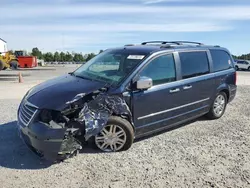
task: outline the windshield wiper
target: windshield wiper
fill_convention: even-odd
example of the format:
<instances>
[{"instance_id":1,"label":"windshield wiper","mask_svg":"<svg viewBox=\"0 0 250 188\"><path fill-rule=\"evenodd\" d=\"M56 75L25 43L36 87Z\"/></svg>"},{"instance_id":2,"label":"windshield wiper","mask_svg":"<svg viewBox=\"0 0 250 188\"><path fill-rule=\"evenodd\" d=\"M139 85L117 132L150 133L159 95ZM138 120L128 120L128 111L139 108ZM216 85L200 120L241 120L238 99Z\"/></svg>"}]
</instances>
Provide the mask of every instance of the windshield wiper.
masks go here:
<instances>
[{"instance_id":1,"label":"windshield wiper","mask_svg":"<svg viewBox=\"0 0 250 188\"><path fill-rule=\"evenodd\" d=\"M73 73L75 72L73 72L69 73L69 74L78 78L87 79L85 80L95 81L95 80L88 77L82 76L80 76Z\"/></svg>"}]
</instances>

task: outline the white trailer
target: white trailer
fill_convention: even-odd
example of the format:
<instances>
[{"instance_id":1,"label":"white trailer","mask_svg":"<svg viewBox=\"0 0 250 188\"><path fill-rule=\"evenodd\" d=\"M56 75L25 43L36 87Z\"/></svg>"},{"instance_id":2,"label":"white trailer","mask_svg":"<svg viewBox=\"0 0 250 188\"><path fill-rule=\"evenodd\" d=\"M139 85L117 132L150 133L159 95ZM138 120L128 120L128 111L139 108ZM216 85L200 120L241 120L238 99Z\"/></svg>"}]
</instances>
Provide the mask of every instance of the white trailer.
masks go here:
<instances>
[{"instance_id":1,"label":"white trailer","mask_svg":"<svg viewBox=\"0 0 250 188\"><path fill-rule=\"evenodd\" d=\"M7 52L7 42L4 40L0 38L0 51L1 55L4 55L4 52Z\"/></svg>"}]
</instances>

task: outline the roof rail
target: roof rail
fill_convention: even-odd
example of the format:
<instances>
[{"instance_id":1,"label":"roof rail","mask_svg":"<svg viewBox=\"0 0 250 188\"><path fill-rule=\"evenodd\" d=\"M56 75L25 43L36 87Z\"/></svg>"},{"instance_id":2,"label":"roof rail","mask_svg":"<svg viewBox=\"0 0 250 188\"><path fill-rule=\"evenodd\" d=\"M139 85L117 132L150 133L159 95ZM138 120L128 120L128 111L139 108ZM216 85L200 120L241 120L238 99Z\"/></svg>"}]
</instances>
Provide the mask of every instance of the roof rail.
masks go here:
<instances>
[{"instance_id":1,"label":"roof rail","mask_svg":"<svg viewBox=\"0 0 250 188\"><path fill-rule=\"evenodd\" d=\"M182 44L176 41L149 41L141 43L141 45L144 45L153 43L166 44L173 44L180 45Z\"/></svg>"},{"instance_id":2,"label":"roof rail","mask_svg":"<svg viewBox=\"0 0 250 188\"><path fill-rule=\"evenodd\" d=\"M186 44L191 44L204 45L203 43L190 41L171 41L174 42L181 44L179 45Z\"/></svg>"},{"instance_id":3,"label":"roof rail","mask_svg":"<svg viewBox=\"0 0 250 188\"><path fill-rule=\"evenodd\" d=\"M135 44L125 44L127 45L123 45L126 46L135 46Z\"/></svg>"}]
</instances>

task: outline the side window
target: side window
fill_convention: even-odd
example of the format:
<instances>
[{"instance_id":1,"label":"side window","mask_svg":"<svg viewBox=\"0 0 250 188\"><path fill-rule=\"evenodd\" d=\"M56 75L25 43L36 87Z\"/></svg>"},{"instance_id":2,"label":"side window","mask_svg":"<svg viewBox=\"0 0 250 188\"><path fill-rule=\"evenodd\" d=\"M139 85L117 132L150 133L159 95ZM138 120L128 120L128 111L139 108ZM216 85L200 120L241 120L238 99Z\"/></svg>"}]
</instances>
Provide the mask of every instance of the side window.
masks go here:
<instances>
[{"instance_id":1,"label":"side window","mask_svg":"<svg viewBox=\"0 0 250 188\"><path fill-rule=\"evenodd\" d=\"M213 62L214 72L215 72L228 69L232 67L232 61L230 55L226 52L222 50L210 50L212 56ZM242 61L240 64L244 64Z\"/></svg>"},{"instance_id":2,"label":"side window","mask_svg":"<svg viewBox=\"0 0 250 188\"><path fill-rule=\"evenodd\" d=\"M144 76L151 78L153 81L153 85L157 85L166 83L171 82L176 80L175 62L172 54L167 54L169 55L164 55L156 58L151 61L142 71L140 74L141 77Z\"/></svg>"},{"instance_id":3,"label":"side window","mask_svg":"<svg viewBox=\"0 0 250 188\"><path fill-rule=\"evenodd\" d=\"M208 63L207 53L204 51L199 51L195 52L180 52L179 54L181 62L182 78L184 79L202 75L209 73L209 61Z\"/></svg>"}]
</instances>

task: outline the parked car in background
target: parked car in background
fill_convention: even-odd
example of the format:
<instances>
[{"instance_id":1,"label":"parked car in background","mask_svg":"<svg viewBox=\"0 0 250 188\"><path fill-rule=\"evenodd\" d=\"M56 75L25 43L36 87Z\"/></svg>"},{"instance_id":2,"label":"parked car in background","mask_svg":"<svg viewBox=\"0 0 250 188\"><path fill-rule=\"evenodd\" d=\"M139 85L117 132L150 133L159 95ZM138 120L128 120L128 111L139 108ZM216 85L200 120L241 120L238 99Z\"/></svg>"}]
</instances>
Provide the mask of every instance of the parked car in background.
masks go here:
<instances>
[{"instance_id":1,"label":"parked car in background","mask_svg":"<svg viewBox=\"0 0 250 188\"><path fill-rule=\"evenodd\" d=\"M44 60L43 59L39 59L37 60L38 66L45 66L46 64Z\"/></svg>"},{"instance_id":2,"label":"parked car in background","mask_svg":"<svg viewBox=\"0 0 250 188\"><path fill-rule=\"evenodd\" d=\"M236 60L236 62L235 66L236 70L249 70L250 72L250 61L248 60Z\"/></svg>"}]
</instances>

